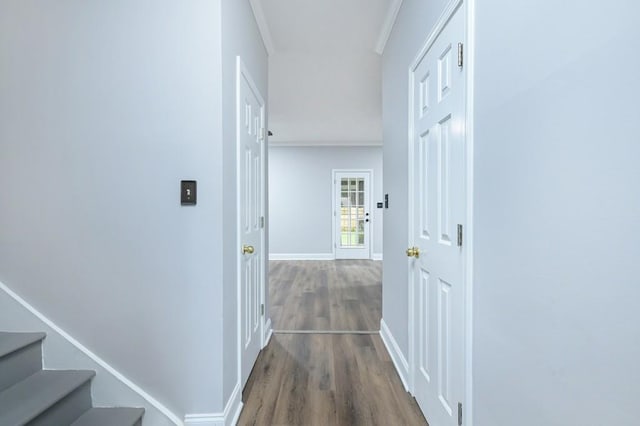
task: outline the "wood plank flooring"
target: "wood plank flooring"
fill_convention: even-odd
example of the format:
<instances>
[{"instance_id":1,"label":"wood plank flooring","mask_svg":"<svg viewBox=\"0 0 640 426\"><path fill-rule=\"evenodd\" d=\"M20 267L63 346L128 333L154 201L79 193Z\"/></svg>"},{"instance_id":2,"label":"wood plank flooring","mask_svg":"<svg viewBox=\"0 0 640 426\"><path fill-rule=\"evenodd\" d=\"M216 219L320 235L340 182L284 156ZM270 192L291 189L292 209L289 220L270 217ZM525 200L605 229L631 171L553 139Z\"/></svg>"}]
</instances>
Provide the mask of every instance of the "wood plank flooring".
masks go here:
<instances>
[{"instance_id":1,"label":"wood plank flooring","mask_svg":"<svg viewBox=\"0 0 640 426\"><path fill-rule=\"evenodd\" d=\"M382 425L427 425L416 402L405 391L379 335L325 334L274 334L268 346L261 352L243 393L244 407L237 425L283 426Z\"/></svg>"},{"instance_id":2,"label":"wood plank flooring","mask_svg":"<svg viewBox=\"0 0 640 426\"><path fill-rule=\"evenodd\" d=\"M269 307L273 330L325 330L378 331L380 326L382 292L381 288L382 270L382 262L366 260L334 260L330 261L269 261Z\"/></svg>"}]
</instances>

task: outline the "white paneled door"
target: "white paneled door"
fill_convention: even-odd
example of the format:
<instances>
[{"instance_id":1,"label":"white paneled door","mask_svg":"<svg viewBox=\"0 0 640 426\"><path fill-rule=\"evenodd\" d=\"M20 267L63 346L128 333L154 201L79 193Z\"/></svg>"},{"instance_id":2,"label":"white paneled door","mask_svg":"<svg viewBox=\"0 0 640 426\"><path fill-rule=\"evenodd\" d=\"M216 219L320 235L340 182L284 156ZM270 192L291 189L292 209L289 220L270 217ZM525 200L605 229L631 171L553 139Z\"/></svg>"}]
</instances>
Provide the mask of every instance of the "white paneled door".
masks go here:
<instances>
[{"instance_id":1,"label":"white paneled door","mask_svg":"<svg viewBox=\"0 0 640 426\"><path fill-rule=\"evenodd\" d=\"M465 70L459 59L459 43L463 42L465 34L465 14L461 5L434 33L412 67L410 94L412 100L411 135L411 166L412 208L410 214L410 246L407 251L410 264L413 333L412 340L412 373L414 394L430 425L439 426L454 426L463 420L459 417L465 393L465 256L463 236L466 214Z\"/></svg>"},{"instance_id":2,"label":"white paneled door","mask_svg":"<svg viewBox=\"0 0 640 426\"><path fill-rule=\"evenodd\" d=\"M371 237L371 222L370 193L371 171L343 171L333 170L334 196L334 243L336 259L371 259L370 243Z\"/></svg>"},{"instance_id":3,"label":"white paneled door","mask_svg":"<svg viewBox=\"0 0 640 426\"><path fill-rule=\"evenodd\" d=\"M239 266L239 307L241 375L242 386L246 383L262 345L262 311L264 280L264 226L263 212L264 192L263 163L266 136L265 127L265 103L244 65L238 57L237 93L238 182L239 242L240 257Z\"/></svg>"}]
</instances>

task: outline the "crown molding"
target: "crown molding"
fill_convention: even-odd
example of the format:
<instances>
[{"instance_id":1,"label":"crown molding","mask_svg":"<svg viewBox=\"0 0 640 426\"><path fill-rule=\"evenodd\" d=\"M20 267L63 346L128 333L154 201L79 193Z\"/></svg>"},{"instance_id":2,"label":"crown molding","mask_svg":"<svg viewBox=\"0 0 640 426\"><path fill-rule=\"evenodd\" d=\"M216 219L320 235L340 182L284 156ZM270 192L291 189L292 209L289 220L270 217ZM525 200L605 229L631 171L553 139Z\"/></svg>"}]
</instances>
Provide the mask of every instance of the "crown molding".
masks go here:
<instances>
[{"instance_id":1,"label":"crown molding","mask_svg":"<svg viewBox=\"0 0 640 426\"><path fill-rule=\"evenodd\" d=\"M390 4L379 35L378 40L375 47L375 51L377 54L382 55L384 51L387 42L389 38L394 25L401 6L402 4L402 0L391 0Z\"/></svg>"},{"instance_id":2,"label":"crown molding","mask_svg":"<svg viewBox=\"0 0 640 426\"><path fill-rule=\"evenodd\" d=\"M266 18L264 12L262 5L262 0L249 0L252 10L267 53L270 57L275 51L275 47L273 41Z\"/></svg>"}]
</instances>

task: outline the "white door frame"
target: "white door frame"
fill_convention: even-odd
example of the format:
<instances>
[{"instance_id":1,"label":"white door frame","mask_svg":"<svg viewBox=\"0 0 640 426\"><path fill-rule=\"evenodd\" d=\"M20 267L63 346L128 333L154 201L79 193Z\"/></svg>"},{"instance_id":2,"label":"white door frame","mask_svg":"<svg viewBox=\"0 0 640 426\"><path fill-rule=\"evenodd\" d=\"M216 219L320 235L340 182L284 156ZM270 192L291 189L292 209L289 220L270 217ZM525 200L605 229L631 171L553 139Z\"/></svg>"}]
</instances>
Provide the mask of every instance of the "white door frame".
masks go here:
<instances>
[{"instance_id":1,"label":"white door frame","mask_svg":"<svg viewBox=\"0 0 640 426\"><path fill-rule=\"evenodd\" d=\"M466 69L465 94L465 105L466 179L466 227L463 247L465 259L464 281L465 285L465 354L465 398L463 410L463 425L472 426L473 422L472 372L473 338L473 218L474 132L474 83L475 17L475 0L451 0L445 8L408 70L409 115L408 136L408 247L414 245L413 237L414 233L413 220L414 202L413 198L415 177L413 140L414 128L413 108L414 104L414 81L413 74L420 62L455 12L461 7L465 7L464 65ZM415 393L416 361L417 363L415 335L417 320L414 305L414 276L412 267L408 264L408 295L409 369L408 386L411 393Z\"/></svg>"},{"instance_id":2,"label":"white door frame","mask_svg":"<svg viewBox=\"0 0 640 426\"><path fill-rule=\"evenodd\" d=\"M235 128L236 134L236 188L240 189L241 179L241 166L240 113L238 109L241 102L240 82L242 78L246 80L263 106L260 120L266 130L266 111L267 105L249 71L239 55L236 62L236 124ZM237 308L237 381L241 391L243 386L242 379L242 325L243 305L241 297L242 259L240 248L242 246L241 235L242 224L239 218L241 203L240 196L236 196L236 203L237 218L236 237ZM266 207L265 203L267 190L266 167L267 134L265 129L260 149L261 153L260 216L265 218ZM266 219L262 219L264 224L261 229L260 248L263 258L259 267L260 271L259 294L260 304L265 304L266 270L268 256L265 252L266 248ZM265 335L266 327L265 321L266 315L266 306L264 314L260 316L260 347L264 348L267 339Z\"/></svg>"},{"instance_id":3,"label":"white door frame","mask_svg":"<svg viewBox=\"0 0 640 426\"><path fill-rule=\"evenodd\" d=\"M374 235L373 223L372 196L373 192L371 188L373 185L374 174L373 176L373 169L332 169L332 176L331 178L332 186L332 249L333 259L336 259L337 242L336 235L337 234L336 229L338 219L337 214L338 206L336 202L337 199L336 186L337 173L367 173L369 176L369 188L365 188L368 193L367 200L367 209L370 217L368 229L369 235L369 248L368 259L372 259Z\"/></svg>"}]
</instances>

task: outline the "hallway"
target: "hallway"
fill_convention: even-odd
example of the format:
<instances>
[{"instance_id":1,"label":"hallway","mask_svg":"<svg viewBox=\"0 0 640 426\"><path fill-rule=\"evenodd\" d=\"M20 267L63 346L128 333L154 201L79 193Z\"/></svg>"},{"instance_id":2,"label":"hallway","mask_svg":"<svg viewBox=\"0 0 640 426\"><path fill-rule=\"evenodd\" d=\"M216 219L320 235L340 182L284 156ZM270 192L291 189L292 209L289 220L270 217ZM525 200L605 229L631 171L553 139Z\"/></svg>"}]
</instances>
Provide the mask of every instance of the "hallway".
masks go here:
<instances>
[{"instance_id":1,"label":"hallway","mask_svg":"<svg viewBox=\"0 0 640 426\"><path fill-rule=\"evenodd\" d=\"M243 394L244 406L238 425L282 426L317 425L327 426L340 425L421 425L427 424L415 401L404 389L379 335L319 334L274 334L269 344L260 355Z\"/></svg>"},{"instance_id":2,"label":"hallway","mask_svg":"<svg viewBox=\"0 0 640 426\"><path fill-rule=\"evenodd\" d=\"M425 425L426 421L414 400L405 390L382 341L377 332L380 322L381 292L381 262L367 261L272 261L270 277L271 316L274 321L274 330L285 329L299 331L293 334L275 331L268 346L261 352L243 393L244 408L239 420L238 425ZM300 333L301 330L329 331L342 330L358 331L363 334L342 334Z\"/></svg>"},{"instance_id":3,"label":"hallway","mask_svg":"<svg viewBox=\"0 0 640 426\"><path fill-rule=\"evenodd\" d=\"M269 261L269 309L274 331L305 330L322 331L377 331L380 327L382 300L382 261L351 260L347 261Z\"/></svg>"}]
</instances>

